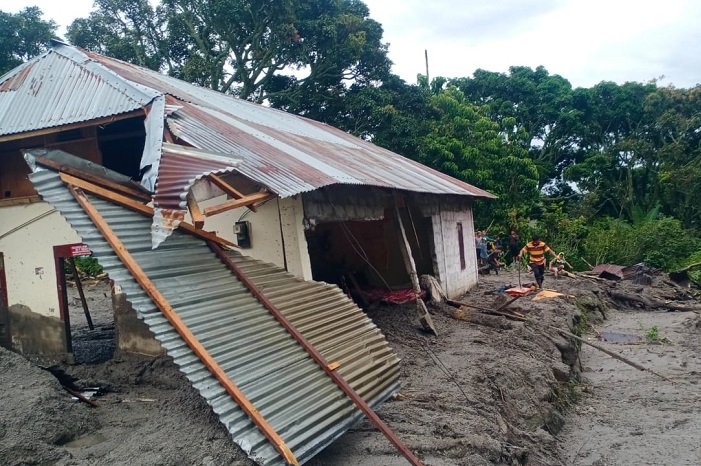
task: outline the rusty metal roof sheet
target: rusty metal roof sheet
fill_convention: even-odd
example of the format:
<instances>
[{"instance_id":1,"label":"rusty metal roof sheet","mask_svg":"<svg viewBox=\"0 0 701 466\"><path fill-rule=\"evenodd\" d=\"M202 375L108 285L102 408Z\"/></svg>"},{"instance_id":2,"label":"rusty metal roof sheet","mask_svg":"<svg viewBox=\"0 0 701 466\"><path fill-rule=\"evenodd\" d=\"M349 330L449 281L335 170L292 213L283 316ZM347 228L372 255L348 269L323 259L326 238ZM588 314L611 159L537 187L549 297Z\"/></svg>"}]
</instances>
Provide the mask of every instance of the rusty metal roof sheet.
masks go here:
<instances>
[{"instance_id":1,"label":"rusty metal roof sheet","mask_svg":"<svg viewBox=\"0 0 701 466\"><path fill-rule=\"evenodd\" d=\"M159 208L179 210L187 209L186 198L188 192L195 182L209 174L221 174L233 171L241 161L235 158L174 144L164 143L154 197L154 206Z\"/></svg>"},{"instance_id":2,"label":"rusty metal roof sheet","mask_svg":"<svg viewBox=\"0 0 701 466\"><path fill-rule=\"evenodd\" d=\"M57 49L52 49L0 78L0 135L7 135L59 126L116 115L139 109L148 104L159 93L146 88L138 88L94 62L77 61L77 52L69 46Z\"/></svg>"},{"instance_id":3,"label":"rusty metal roof sheet","mask_svg":"<svg viewBox=\"0 0 701 466\"><path fill-rule=\"evenodd\" d=\"M91 201L129 251L197 338L281 436L302 464L361 419L361 414L351 402L231 273L201 240L177 231L158 250L152 250L149 232L151 220L112 203L92 197ZM328 361L341 361L341 370L351 386L371 405L376 405L398 389L398 360L377 328L338 288L323 284L304 282L273 266L261 263L232 252L231 256L271 299L279 302L285 315ZM54 205L86 242L110 277L124 289L139 318L145 322L182 372L212 408L238 445L260 464L282 464L282 458L197 358L132 277L54 172L41 169L30 176L43 199Z\"/></svg>"},{"instance_id":4,"label":"rusty metal roof sheet","mask_svg":"<svg viewBox=\"0 0 701 466\"><path fill-rule=\"evenodd\" d=\"M128 80L175 97L169 103L184 107L168 114L168 125L175 135L198 148L228 153L243 159L240 171L282 197L286 197L333 184L361 184L419 192L463 195L493 198L492 194L322 123L253 103L178 80L147 69L96 54L86 52L91 58Z\"/></svg>"},{"instance_id":5,"label":"rusty metal roof sheet","mask_svg":"<svg viewBox=\"0 0 701 466\"><path fill-rule=\"evenodd\" d=\"M600 264L592 269L591 273L598 275L604 274L622 279L624 275L623 272L626 267L624 266L612 264Z\"/></svg>"}]
</instances>

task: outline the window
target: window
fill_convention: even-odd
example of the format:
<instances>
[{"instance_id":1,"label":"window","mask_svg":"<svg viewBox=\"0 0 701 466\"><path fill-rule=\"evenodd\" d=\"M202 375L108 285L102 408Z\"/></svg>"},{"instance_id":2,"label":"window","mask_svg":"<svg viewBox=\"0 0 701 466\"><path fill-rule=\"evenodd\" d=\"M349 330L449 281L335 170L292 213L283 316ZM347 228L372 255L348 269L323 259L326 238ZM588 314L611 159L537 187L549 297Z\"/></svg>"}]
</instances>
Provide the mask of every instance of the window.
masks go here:
<instances>
[{"instance_id":1,"label":"window","mask_svg":"<svg viewBox=\"0 0 701 466\"><path fill-rule=\"evenodd\" d=\"M458 221L457 226L459 251L461 270L465 270L466 266L465 249L464 244L464 240L462 223Z\"/></svg>"}]
</instances>

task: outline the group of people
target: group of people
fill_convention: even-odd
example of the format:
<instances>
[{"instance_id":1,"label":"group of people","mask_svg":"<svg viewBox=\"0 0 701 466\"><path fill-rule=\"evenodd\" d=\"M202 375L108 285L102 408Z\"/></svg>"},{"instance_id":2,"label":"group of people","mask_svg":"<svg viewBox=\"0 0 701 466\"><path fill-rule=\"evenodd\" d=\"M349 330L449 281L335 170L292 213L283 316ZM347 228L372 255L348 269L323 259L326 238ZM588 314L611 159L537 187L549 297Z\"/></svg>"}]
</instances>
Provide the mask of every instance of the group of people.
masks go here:
<instances>
[{"instance_id":1,"label":"group of people","mask_svg":"<svg viewBox=\"0 0 701 466\"><path fill-rule=\"evenodd\" d=\"M571 276L566 267L572 268L565 258L563 253L556 254L549 246L542 241L538 235L534 235L531 240L522 247L520 238L516 231L512 230L508 238L504 241L500 238L491 238L487 236L486 231L475 231L475 243L479 267L485 267L487 271L494 271L498 274L498 269L504 265L501 259L504 250L508 251L506 259L510 263L516 262L520 263L524 256L528 254L528 267L533 273L538 287L542 289L546 265L546 252L552 256L549 269L557 279L562 275Z\"/></svg>"}]
</instances>

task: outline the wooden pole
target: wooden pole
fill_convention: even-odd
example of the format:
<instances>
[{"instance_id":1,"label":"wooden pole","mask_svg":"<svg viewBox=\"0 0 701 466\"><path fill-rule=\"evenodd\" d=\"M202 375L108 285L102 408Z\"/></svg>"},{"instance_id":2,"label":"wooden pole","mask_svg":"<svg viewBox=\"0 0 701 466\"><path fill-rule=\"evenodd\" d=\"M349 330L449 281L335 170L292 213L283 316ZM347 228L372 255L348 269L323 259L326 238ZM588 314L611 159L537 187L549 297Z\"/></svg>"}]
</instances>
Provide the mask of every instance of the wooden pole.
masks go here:
<instances>
[{"instance_id":1,"label":"wooden pole","mask_svg":"<svg viewBox=\"0 0 701 466\"><path fill-rule=\"evenodd\" d=\"M258 193L251 194L242 198L230 200L217 205L205 208L204 213L205 216L209 216L218 214L227 211L265 201L275 196L274 194L267 192L260 192Z\"/></svg>"},{"instance_id":2,"label":"wooden pole","mask_svg":"<svg viewBox=\"0 0 701 466\"><path fill-rule=\"evenodd\" d=\"M271 314L324 371L335 383L385 436L410 463L415 466L422 466L421 462L384 422L379 417L375 412L345 380L335 369L339 366L334 363L328 363L323 356L296 328L239 267L231 258L227 256L220 246L212 242L208 242L210 248L252 294Z\"/></svg>"},{"instance_id":3,"label":"wooden pole","mask_svg":"<svg viewBox=\"0 0 701 466\"><path fill-rule=\"evenodd\" d=\"M198 204L193 195L190 191L187 196L187 204L192 220L193 224L196 229L202 229L204 226L205 220L200 209Z\"/></svg>"},{"instance_id":4,"label":"wooden pole","mask_svg":"<svg viewBox=\"0 0 701 466\"><path fill-rule=\"evenodd\" d=\"M158 308L193 352L207 368L232 398L249 417L276 449L287 463L293 465L299 464L295 456L284 441L239 388L229 377L190 330L167 300L149 278L108 224L82 191L73 186L69 186L70 192L88 216L136 281Z\"/></svg>"},{"instance_id":5,"label":"wooden pole","mask_svg":"<svg viewBox=\"0 0 701 466\"><path fill-rule=\"evenodd\" d=\"M83 310L90 330L94 330L94 326L91 317L90 313L84 293L81 280L79 276L77 268L75 264L75 258L72 257L66 261L70 264L70 265L81 301Z\"/></svg>"},{"instance_id":6,"label":"wooden pole","mask_svg":"<svg viewBox=\"0 0 701 466\"><path fill-rule=\"evenodd\" d=\"M400 239L399 246L404 260L405 266L410 278L416 299L417 311L419 315L419 319L425 330L429 331L437 336L437 332L424 302L420 297L421 290L417 272L411 249L401 217L398 205L398 201L395 197L395 210Z\"/></svg>"}]
</instances>

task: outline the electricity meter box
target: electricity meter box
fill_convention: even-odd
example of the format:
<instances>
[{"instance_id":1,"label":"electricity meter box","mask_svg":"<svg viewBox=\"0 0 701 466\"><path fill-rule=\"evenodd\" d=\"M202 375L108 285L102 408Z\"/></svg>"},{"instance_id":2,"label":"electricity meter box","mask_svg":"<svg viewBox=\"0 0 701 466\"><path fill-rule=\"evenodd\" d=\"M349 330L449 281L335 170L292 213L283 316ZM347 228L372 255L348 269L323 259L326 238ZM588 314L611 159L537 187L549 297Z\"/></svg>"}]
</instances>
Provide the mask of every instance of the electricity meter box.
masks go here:
<instances>
[{"instance_id":1,"label":"electricity meter box","mask_svg":"<svg viewBox=\"0 0 701 466\"><path fill-rule=\"evenodd\" d=\"M250 233L250 222L246 221L237 221L234 226L234 233L236 237L238 246L242 248L251 248Z\"/></svg>"}]
</instances>

